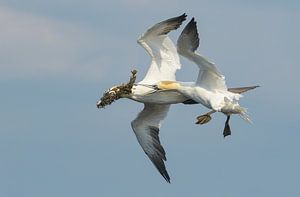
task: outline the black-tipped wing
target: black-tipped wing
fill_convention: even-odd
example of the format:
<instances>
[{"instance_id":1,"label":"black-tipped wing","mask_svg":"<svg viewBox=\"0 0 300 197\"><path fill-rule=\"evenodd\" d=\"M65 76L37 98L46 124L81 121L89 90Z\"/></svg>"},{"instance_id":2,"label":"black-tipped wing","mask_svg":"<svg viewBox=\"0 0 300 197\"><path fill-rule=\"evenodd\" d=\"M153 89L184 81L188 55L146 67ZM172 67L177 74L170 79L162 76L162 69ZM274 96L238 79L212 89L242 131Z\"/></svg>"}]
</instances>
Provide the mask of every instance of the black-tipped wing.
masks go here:
<instances>
[{"instance_id":1,"label":"black-tipped wing","mask_svg":"<svg viewBox=\"0 0 300 197\"><path fill-rule=\"evenodd\" d=\"M147 84L151 84L163 80L176 80L175 74L177 69L180 69L181 65L179 59L176 48L171 40L167 35L170 31L178 28L186 18L186 14L183 15L166 20L156 24L150 28L138 39L138 43L146 50L151 57L152 61L147 73L145 77L141 83Z\"/></svg>"},{"instance_id":2,"label":"black-tipped wing","mask_svg":"<svg viewBox=\"0 0 300 197\"><path fill-rule=\"evenodd\" d=\"M175 30L178 28L179 28L183 21L185 21L187 16L185 13L177 17L175 17L168 19L156 24L150 28L142 35L141 39L147 38L147 37L164 35L168 34L171 30Z\"/></svg>"},{"instance_id":3,"label":"black-tipped wing","mask_svg":"<svg viewBox=\"0 0 300 197\"><path fill-rule=\"evenodd\" d=\"M183 56L197 64L199 68L199 74L197 79L196 84L209 89L216 89L227 90L224 77L218 70L215 64L196 52L195 52L199 46L200 41L196 23L193 17L192 19L186 26L179 37L177 43L177 50L179 54Z\"/></svg>"},{"instance_id":4,"label":"black-tipped wing","mask_svg":"<svg viewBox=\"0 0 300 197\"><path fill-rule=\"evenodd\" d=\"M190 51L190 52L194 52L199 46L200 41L198 32L197 31L197 27L194 18L192 18L190 22L187 24L179 37L177 41L177 49L179 53L179 54L183 54L184 57L184 54Z\"/></svg>"},{"instance_id":5,"label":"black-tipped wing","mask_svg":"<svg viewBox=\"0 0 300 197\"><path fill-rule=\"evenodd\" d=\"M159 136L159 130L161 122L166 116L170 105L163 105L145 104L144 108L139 114L136 119L132 121L131 125L139 143L143 149L146 154L167 182L170 182L170 178L166 169L164 162L166 158L164 149L160 143Z\"/></svg>"}]
</instances>

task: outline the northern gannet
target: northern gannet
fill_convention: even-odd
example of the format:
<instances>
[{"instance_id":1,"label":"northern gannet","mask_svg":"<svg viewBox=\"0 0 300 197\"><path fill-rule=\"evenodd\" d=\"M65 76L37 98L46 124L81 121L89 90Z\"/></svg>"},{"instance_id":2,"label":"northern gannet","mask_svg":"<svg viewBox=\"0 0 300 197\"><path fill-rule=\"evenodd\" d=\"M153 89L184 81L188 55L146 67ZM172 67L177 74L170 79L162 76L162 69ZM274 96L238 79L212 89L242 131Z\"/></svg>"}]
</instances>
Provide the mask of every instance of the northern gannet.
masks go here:
<instances>
[{"instance_id":1,"label":"northern gannet","mask_svg":"<svg viewBox=\"0 0 300 197\"><path fill-rule=\"evenodd\" d=\"M181 103L190 100L177 91L158 91L153 87L160 81L177 81L175 76L176 70L181 68L179 57L177 50L170 38L167 35L169 32L178 28L186 18L186 14L183 15L166 20L155 25L150 28L138 39L138 43L144 48L151 57L151 64L143 80L133 85L130 94L126 94L119 96L122 98L128 98L144 104L144 108L131 123L132 128L140 145L146 154L167 182L170 182L170 178L166 169L164 162L166 160L165 151L160 142L159 135L159 131L162 121L166 116L170 106L170 104ZM106 94L109 95L115 96L119 90L118 85L109 89ZM97 103L98 108L106 106L100 99Z\"/></svg>"},{"instance_id":2,"label":"northern gannet","mask_svg":"<svg viewBox=\"0 0 300 197\"><path fill-rule=\"evenodd\" d=\"M223 133L224 137L231 134L229 123L230 116L233 114L238 114L246 121L250 122L249 116L247 114L245 109L239 105L238 100L242 97L241 93L242 93L255 88L259 86L242 87L238 88L227 88L225 81L225 78L217 68L215 64L195 51L199 45L199 37L195 20L193 18L186 26L179 37L177 43L177 49L178 53L198 65L199 69L199 73L196 82L160 81L156 87L160 90L176 90L188 98L189 98L198 103L199 103L212 110L204 115L197 117L197 124L204 124L211 120L211 114L217 112L223 112L227 117Z\"/></svg>"}]
</instances>

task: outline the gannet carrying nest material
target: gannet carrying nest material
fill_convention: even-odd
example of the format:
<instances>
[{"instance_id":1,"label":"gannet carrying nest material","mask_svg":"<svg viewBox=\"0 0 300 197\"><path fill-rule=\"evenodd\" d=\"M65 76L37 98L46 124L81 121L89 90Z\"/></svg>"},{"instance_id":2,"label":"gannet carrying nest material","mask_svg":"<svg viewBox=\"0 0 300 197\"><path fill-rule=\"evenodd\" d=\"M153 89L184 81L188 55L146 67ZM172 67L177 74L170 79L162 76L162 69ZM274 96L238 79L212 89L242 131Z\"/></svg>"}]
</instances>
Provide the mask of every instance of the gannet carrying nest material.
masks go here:
<instances>
[{"instance_id":1,"label":"gannet carrying nest material","mask_svg":"<svg viewBox=\"0 0 300 197\"><path fill-rule=\"evenodd\" d=\"M188 104L192 104L201 103L207 107L214 110L198 118L200 124L207 123L210 119L210 114L216 111L220 111L228 115L227 126L229 120L230 114L237 112L239 108L237 101L240 96L239 94L248 90L255 88L257 86L237 88L230 88L227 90L223 76L217 70L214 65L203 57L193 52L198 48L199 40L196 25L193 20L189 23L182 33L178 41L178 50L167 35L170 31L178 28L186 18L186 14L166 20L157 24L150 28L138 39L138 43L146 50L151 57L152 61L146 75L142 81L135 83L136 75L136 71L132 71L132 77L128 83L110 88L97 103L97 108L102 108L120 98L128 98L144 104L144 108L131 123L132 128L136 136L139 143L146 154L167 182L170 182L170 178L166 169L164 162L166 158L164 149L160 143L159 135L159 131L162 121L166 116L171 104L181 103ZM176 81L175 73L181 66L177 50L182 55L190 59L199 65L200 71L197 82L185 83ZM221 105L225 102L229 105ZM220 102L222 97L224 102ZM240 113L245 112L241 109ZM205 93L201 92L202 88ZM220 87L217 85L221 83Z\"/></svg>"},{"instance_id":2,"label":"gannet carrying nest material","mask_svg":"<svg viewBox=\"0 0 300 197\"><path fill-rule=\"evenodd\" d=\"M176 48L171 40L167 35L170 31L178 28L186 18L186 14L166 20L157 24L150 28L138 39L138 43L146 50L151 57L152 61L147 73L143 80L133 85L129 92L124 91L124 85L112 87L105 93L103 98L98 101L97 106L98 108L103 107L120 98L128 98L139 102L144 103L144 108L138 115L136 119L130 123L139 143L146 154L167 182L171 181L165 166L164 161L166 161L165 151L160 143L159 136L159 131L162 121L166 116L170 106L170 104L181 103L189 99L187 98L177 91L158 91L154 86L160 81L167 80L176 81L175 73L181 66Z\"/></svg>"},{"instance_id":3,"label":"gannet carrying nest material","mask_svg":"<svg viewBox=\"0 0 300 197\"><path fill-rule=\"evenodd\" d=\"M233 114L238 114L246 121L250 122L249 116L247 115L246 110L239 105L238 100L242 97L241 93L242 93L255 88L259 86L254 86L228 89L225 82L225 78L217 68L215 64L196 52L195 52L199 45L199 35L198 35L196 23L193 18L184 29L177 42L177 47L178 53L198 65L199 69L198 77L196 82L160 81L157 86L159 90L176 90L194 101L203 105L212 110L206 114L198 117L197 124L204 124L211 120L211 114L215 112L223 112L227 117L223 133L224 137L231 134L229 123L230 116Z\"/></svg>"}]
</instances>

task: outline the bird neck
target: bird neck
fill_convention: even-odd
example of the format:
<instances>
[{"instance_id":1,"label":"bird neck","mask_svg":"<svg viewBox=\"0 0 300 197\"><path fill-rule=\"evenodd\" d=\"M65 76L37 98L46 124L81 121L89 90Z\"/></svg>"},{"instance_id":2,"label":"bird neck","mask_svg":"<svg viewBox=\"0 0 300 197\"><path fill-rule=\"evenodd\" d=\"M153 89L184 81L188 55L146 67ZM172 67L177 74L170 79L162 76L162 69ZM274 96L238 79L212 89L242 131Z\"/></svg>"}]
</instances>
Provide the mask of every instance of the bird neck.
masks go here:
<instances>
[{"instance_id":1,"label":"bird neck","mask_svg":"<svg viewBox=\"0 0 300 197\"><path fill-rule=\"evenodd\" d=\"M158 83L158 88L162 90L175 90L179 88L180 87L180 83L179 83L175 81L162 81Z\"/></svg>"}]
</instances>

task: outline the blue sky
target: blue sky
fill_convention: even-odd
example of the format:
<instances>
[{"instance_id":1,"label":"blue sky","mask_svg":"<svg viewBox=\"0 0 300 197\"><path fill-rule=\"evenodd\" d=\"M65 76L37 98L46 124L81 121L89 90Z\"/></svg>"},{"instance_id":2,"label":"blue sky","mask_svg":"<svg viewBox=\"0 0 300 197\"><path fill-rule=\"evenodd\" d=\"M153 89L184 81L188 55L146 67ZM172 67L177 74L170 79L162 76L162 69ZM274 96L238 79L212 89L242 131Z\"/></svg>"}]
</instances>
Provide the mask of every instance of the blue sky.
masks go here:
<instances>
[{"instance_id":1,"label":"blue sky","mask_svg":"<svg viewBox=\"0 0 300 197\"><path fill-rule=\"evenodd\" d=\"M299 65L300 1L233 1L158 1L154 0L92 1L75 0L32 1L2 0L0 4L0 88L1 92L0 135L0 196L12 197L93 196L236 196L300 196L299 117ZM233 117L231 123L233 135L223 140L222 134L225 118L222 114L216 114L208 125L194 125L195 117L208 110L199 105L195 106L173 105L161 129L160 137L168 158L166 164L173 183L167 184L152 165L139 146L129 124L141 109L142 105L126 99L120 100L103 110L96 109L96 102L107 88L127 81L132 69L137 69L139 80L145 74L150 60L146 53L136 42L137 37L153 24L185 12L197 20L201 39L200 52L216 63L226 77L229 87L260 84L262 87L246 94L240 103L249 109L254 124L248 124L238 117ZM196 79L197 67L182 58L183 67L177 74L179 80L190 81ZM176 40L181 30L171 33L171 37Z\"/></svg>"}]
</instances>

